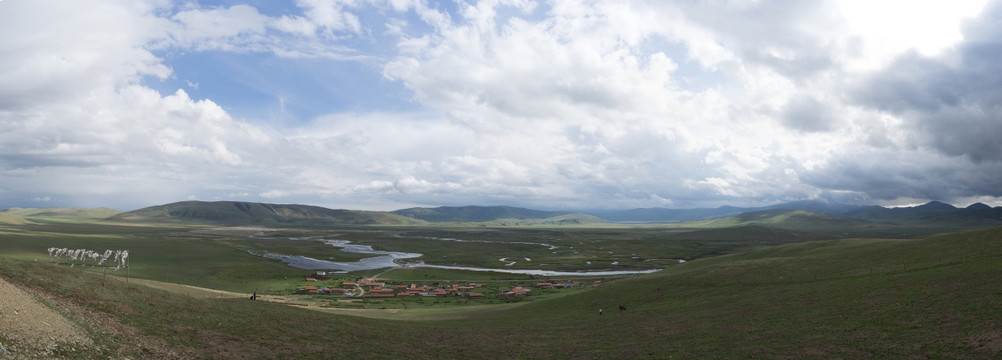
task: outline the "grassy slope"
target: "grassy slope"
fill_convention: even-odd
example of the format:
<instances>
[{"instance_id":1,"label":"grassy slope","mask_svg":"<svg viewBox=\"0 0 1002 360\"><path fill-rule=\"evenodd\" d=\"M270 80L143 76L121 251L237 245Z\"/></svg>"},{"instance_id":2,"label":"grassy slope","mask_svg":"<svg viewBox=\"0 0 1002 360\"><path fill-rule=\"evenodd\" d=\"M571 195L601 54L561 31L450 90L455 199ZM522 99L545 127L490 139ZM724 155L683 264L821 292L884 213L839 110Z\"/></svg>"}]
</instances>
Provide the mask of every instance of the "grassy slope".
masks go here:
<instances>
[{"instance_id":1,"label":"grassy slope","mask_svg":"<svg viewBox=\"0 0 1002 360\"><path fill-rule=\"evenodd\" d=\"M484 222L485 225L494 226L507 226L502 224L513 224L517 226L587 226L592 227L606 222L598 217L590 215L575 213L561 215L540 219L500 219L488 222Z\"/></svg>"},{"instance_id":2,"label":"grassy slope","mask_svg":"<svg viewBox=\"0 0 1002 360\"><path fill-rule=\"evenodd\" d=\"M92 221L106 218L121 213L117 210L106 208L48 208L44 209L34 208L9 208L0 211L0 225L21 225L34 224L33 219L42 221L67 223Z\"/></svg>"},{"instance_id":3,"label":"grassy slope","mask_svg":"<svg viewBox=\"0 0 1002 360\"><path fill-rule=\"evenodd\" d=\"M868 222L831 215L800 210L777 209L745 213L731 217L690 222L684 223L689 226L716 228L756 225L763 226L769 226L804 231L838 231L855 230L866 226Z\"/></svg>"},{"instance_id":4,"label":"grassy slope","mask_svg":"<svg viewBox=\"0 0 1002 360\"><path fill-rule=\"evenodd\" d=\"M337 353L337 357L402 358L511 358L873 358L998 358L1002 353L1002 309L997 305L1002 289L1002 227L918 240L837 240L792 244L746 253L694 261L654 275L616 281L590 291L511 308L483 310L466 319L433 321L392 321L354 318L244 300L194 299L134 285L102 283L99 276L47 264L0 259L0 275L17 283L58 294L63 298L110 315L145 334L202 357L231 358L299 358ZM135 355L130 347L113 348L104 340L105 349L93 353ZM614 310L621 303L629 308L624 313Z\"/></svg>"},{"instance_id":5,"label":"grassy slope","mask_svg":"<svg viewBox=\"0 0 1002 360\"><path fill-rule=\"evenodd\" d=\"M9 208L4 210L0 210L0 215L23 217L63 218L68 219L87 219L91 220L102 219L119 214L120 211L108 208L14 208Z\"/></svg>"},{"instance_id":6,"label":"grassy slope","mask_svg":"<svg viewBox=\"0 0 1002 360\"><path fill-rule=\"evenodd\" d=\"M414 208L393 211L390 213L431 222L488 222L500 219L541 219L563 215L567 212L545 211L505 206L464 206L460 207Z\"/></svg>"},{"instance_id":7,"label":"grassy slope","mask_svg":"<svg viewBox=\"0 0 1002 360\"><path fill-rule=\"evenodd\" d=\"M0 212L0 225L24 225L29 224L32 222L20 216L9 215L5 215Z\"/></svg>"},{"instance_id":8,"label":"grassy slope","mask_svg":"<svg viewBox=\"0 0 1002 360\"><path fill-rule=\"evenodd\" d=\"M198 227L178 225L174 227L134 225L120 225L104 223L68 223L59 222L6 227L0 227L0 251L5 256L47 261L46 249L50 247L103 251L107 249L130 251L132 264L130 271L132 276L171 282L179 282L209 288L251 292L257 289L286 287L283 277L300 278L304 271L289 268L276 261L250 255L242 248L227 243L228 239L198 238L190 231ZM95 268L87 271L100 271ZM268 281L262 279L276 279Z\"/></svg>"},{"instance_id":9,"label":"grassy slope","mask_svg":"<svg viewBox=\"0 0 1002 360\"><path fill-rule=\"evenodd\" d=\"M186 223L198 223L230 226L239 225L302 226L357 225L394 225L417 224L421 221L385 212L345 210L338 210L306 205L292 205L223 201L214 202L186 201L149 207L115 215L111 220L127 222Z\"/></svg>"},{"instance_id":10,"label":"grassy slope","mask_svg":"<svg viewBox=\"0 0 1002 360\"><path fill-rule=\"evenodd\" d=\"M801 210L774 209L744 213L730 217L680 223L679 226L698 228L721 228L745 226L766 226L798 231L840 234L867 237L913 237L1000 226L1002 222L999 218L1000 210L991 208L968 210L963 209L939 210L888 209L877 207L866 212L857 213L846 217Z\"/></svg>"},{"instance_id":11,"label":"grassy slope","mask_svg":"<svg viewBox=\"0 0 1002 360\"><path fill-rule=\"evenodd\" d=\"M1002 229L995 229L920 240L839 240L787 245L748 253L701 260L667 270L664 274L619 283L590 294L592 308L612 306L614 301L626 303L630 309L618 326L622 332L635 334L622 340L638 351L630 355L675 354L682 358L700 358L712 355L728 357L815 357L827 358L906 357L911 354L923 354L938 358L993 358L1002 351L1002 313L997 304L1002 285L993 280L1002 277ZM591 309L559 300L546 306L586 311Z\"/></svg>"}]
</instances>

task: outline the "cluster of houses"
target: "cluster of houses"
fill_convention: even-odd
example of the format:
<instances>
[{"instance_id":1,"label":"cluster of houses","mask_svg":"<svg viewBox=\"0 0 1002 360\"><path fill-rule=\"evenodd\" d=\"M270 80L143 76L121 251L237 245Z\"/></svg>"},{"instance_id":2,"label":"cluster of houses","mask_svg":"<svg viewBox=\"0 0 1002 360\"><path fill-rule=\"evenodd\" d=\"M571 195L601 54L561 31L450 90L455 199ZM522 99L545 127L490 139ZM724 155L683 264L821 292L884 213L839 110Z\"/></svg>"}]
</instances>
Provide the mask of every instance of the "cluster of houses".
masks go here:
<instances>
[{"instance_id":1,"label":"cluster of houses","mask_svg":"<svg viewBox=\"0 0 1002 360\"><path fill-rule=\"evenodd\" d=\"M410 285L390 285L388 286L384 283L373 283L368 280L363 280L362 286L368 289L362 297L371 298L406 297L413 296L432 297L449 296L451 295L472 298L481 298L485 295L481 292L475 292L471 290L485 286L483 284L471 283L464 285L456 284L446 287L441 286L437 287L430 287L426 285L408 284Z\"/></svg>"},{"instance_id":2,"label":"cluster of houses","mask_svg":"<svg viewBox=\"0 0 1002 360\"><path fill-rule=\"evenodd\" d=\"M307 285L299 288L297 292L305 294L323 294L353 296L360 293L363 298L385 298L414 296L435 297L452 295L473 298L479 298L485 295L481 292L475 292L471 290L485 286L485 284L471 283L463 285L455 284L448 286L431 287L426 285L411 284L407 285L388 285L382 282L376 282L369 279L363 279L357 282L348 281L342 282L340 287L328 287Z\"/></svg>"},{"instance_id":3,"label":"cluster of houses","mask_svg":"<svg viewBox=\"0 0 1002 360\"><path fill-rule=\"evenodd\" d=\"M374 281L370 279L362 279L358 281L343 281L339 287L331 287L307 285L299 288L298 292L304 294L359 296L366 298L381 298L410 297L414 296L427 297L459 296L469 298L484 298L484 291L475 291L487 285L480 283L454 284L443 286L428 286L424 284L419 285L414 283L393 285ZM539 289L567 288L580 286L580 282L558 281L545 281L536 283L532 286ZM497 295L503 297L518 297L530 295L533 290L522 286L518 286L508 289L501 289ZM318 270L317 274L306 278L306 281L310 282L329 279L327 273Z\"/></svg>"}]
</instances>

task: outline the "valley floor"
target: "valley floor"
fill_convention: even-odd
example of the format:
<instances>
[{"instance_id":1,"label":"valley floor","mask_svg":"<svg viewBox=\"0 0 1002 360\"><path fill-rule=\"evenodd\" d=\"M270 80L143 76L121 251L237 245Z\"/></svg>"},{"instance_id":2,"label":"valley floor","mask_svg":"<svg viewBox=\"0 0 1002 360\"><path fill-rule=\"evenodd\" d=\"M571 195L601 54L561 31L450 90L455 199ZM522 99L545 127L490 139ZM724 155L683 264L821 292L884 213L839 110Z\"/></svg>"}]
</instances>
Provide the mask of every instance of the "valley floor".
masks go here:
<instances>
[{"instance_id":1,"label":"valley floor","mask_svg":"<svg viewBox=\"0 0 1002 360\"><path fill-rule=\"evenodd\" d=\"M302 276L302 270L289 270L228 246L248 239L215 237L168 236L159 228L134 237L138 229L75 225L66 229L57 227L14 229L0 238L0 346L8 351L0 359L277 359L300 358L438 359L445 358L508 359L514 358L583 359L737 358L788 359L927 358L1000 359L1002 351L1002 227L914 239L883 239L861 238L797 242L765 247L748 229L706 234L701 239L677 242L697 250L715 244L731 250L728 255L703 257L652 274L632 276L538 300L530 298L515 304L438 306L402 311L371 309L331 310L329 301L305 310L300 297L264 298L288 304L248 300L255 276ZM90 248L128 248L136 254L159 254L134 262L129 283L119 276L45 262L44 253L27 251L63 242ZM644 229L619 234L595 233L572 242L631 255L633 246L671 245L670 239L643 239L651 233ZM444 281L456 273L398 271L393 276L409 282ZM136 279L137 274L156 274L199 287ZM309 243L284 241L269 245L310 250ZM270 286L288 288L284 278ZM742 245L755 245L756 250L738 251ZM169 267L179 257L186 266ZM218 286L236 281L241 287ZM387 275L374 271L360 276ZM481 256L493 262L498 255ZM393 245L414 243L397 240Z\"/></svg>"}]
</instances>

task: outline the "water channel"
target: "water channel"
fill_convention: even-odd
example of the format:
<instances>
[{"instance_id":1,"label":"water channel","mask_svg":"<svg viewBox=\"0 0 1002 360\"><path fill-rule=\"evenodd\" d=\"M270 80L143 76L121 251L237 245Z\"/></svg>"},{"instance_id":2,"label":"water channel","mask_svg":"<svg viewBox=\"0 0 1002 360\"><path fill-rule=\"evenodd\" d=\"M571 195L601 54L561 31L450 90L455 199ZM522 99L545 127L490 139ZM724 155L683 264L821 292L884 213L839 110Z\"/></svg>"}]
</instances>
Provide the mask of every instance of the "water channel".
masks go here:
<instances>
[{"instance_id":1,"label":"water channel","mask_svg":"<svg viewBox=\"0 0 1002 360\"><path fill-rule=\"evenodd\" d=\"M654 273L662 269L656 269L631 271L627 270L617 271L556 271L537 269L502 269L424 264L423 262L411 263L402 265L395 262L399 259L411 259L423 256L423 254L391 251L374 250L370 245L353 244L348 240L322 240L325 244L341 248L344 252L379 255L372 257L365 258L355 262L340 262L316 259L304 256L298 256L280 254L269 252L250 252L251 254L268 258L280 260L290 266L296 268L310 270L327 270L336 269L343 273L365 270L402 266L411 268L418 267L458 270L506 273L546 276L607 276Z\"/></svg>"}]
</instances>

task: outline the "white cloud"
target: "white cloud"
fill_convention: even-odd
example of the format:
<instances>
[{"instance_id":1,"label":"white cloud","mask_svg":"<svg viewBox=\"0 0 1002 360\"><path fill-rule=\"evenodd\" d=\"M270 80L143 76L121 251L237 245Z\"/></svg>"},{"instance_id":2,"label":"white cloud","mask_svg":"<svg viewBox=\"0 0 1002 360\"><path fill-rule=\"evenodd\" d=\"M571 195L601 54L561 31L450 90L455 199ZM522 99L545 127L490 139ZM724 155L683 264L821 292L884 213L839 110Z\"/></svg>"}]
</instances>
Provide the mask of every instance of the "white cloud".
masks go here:
<instances>
[{"instance_id":1,"label":"white cloud","mask_svg":"<svg viewBox=\"0 0 1002 360\"><path fill-rule=\"evenodd\" d=\"M453 9L422 1L297 1L295 10L278 15L247 5L212 7L104 0L86 3L7 1L0 4L0 30L9 35L0 43L0 173L5 197L85 202L112 195L131 207L192 197L206 200L236 198L382 208L391 204L513 204L549 208L739 205L811 198L867 199L890 202L898 198L987 199L999 197L997 101L997 27L991 20L999 5L960 29L960 19L978 12L979 4L937 13L872 17L850 2L689 2L495 1L461 2ZM192 97L212 86L198 78L183 79L189 90L155 91L146 82L171 77L171 58L202 51L265 54L273 59L309 58L332 69L354 60L414 93L410 108L391 110L347 106L350 110L289 123L267 123L267 119L235 119L220 99ZM922 37L879 28L878 23L912 28L921 22L937 31Z\"/></svg>"},{"instance_id":2,"label":"white cloud","mask_svg":"<svg viewBox=\"0 0 1002 360\"><path fill-rule=\"evenodd\" d=\"M315 36L318 26L317 24L303 17L297 16L290 16L285 15L273 20L271 26L283 32L294 34L300 36Z\"/></svg>"},{"instance_id":3,"label":"white cloud","mask_svg":"<svg viewBox=\"0 0 1002 360\"><path fill-rule=\"evenodd\" d=\"M173 15L171 19L177 23L178 28L171 32L174 41L185 46L189 46L199 51L212 50L233 50L241 45L236 43L256 42L257 38L264 35L268 18L258 12L256 8L246 5L235 5L228 8L215 8L209 9L193 8L180 11Z\"/></svg>"},{"instance_id":4,"label":"white cloud","mask_svg":"<svg viewBox=\"0 0 1002 360\"><path fill-rule=\"evenodd\" d=\"M712 139L731 122L728 103L714 89L696 93L678 87L674 75L679 61L660 51L651 51L644 42L656 37L669 42L688 32L675 28L659 29L649 13L618 4L574 5L565 2L550 10L548 18L534 24L516 18L495 25L493 17L468 17L467 21L443 30L438 37L417 42L404 38L408 51L387 65L385 74L412 87L422 103L453 111L461 109L492 124L504 123L503 132L525 136L534 142L527 147L507 135L496 145L518 155L518 149L539 148L541 143L549 144L537 159L507 157L532 164L537 183L585 184L577 191L600 192L615 188L619 195L629 187L652 188L685 197L684 188L661 183L695 183L725 176L735 184L745 185L767 166L748 169L748 157L733 158L704 171L671 171L672 167L689 169L702 161L700 154L720 144ZM769 150L750 135L770 133L750 126L749 139L732 139L731 145L761 153ZM738 193L717 189L720 196L734 196ZM587 193L584 197L603 196L598 193ZM719 58L706 61L718 65ZM480 9L479 14L493 11ZM614 156L596 155L605 152Z\"/></svg>"},{"instance_id":5,"label":"white cloud","mask_svg":"<svg viewBox=\"0 0 1002 360\"><path fill-rule=\"evenodd\" d=\"M873 54L859 59L874 61L879 64L885 63L892 57L909 49L915 49L924 55L930 56L935 55L964 39L959 24L966 19L976 16L985 5L986 0L971 0L944 2L930 1L878 1L843 0L839 2L839 9L844 15L851 35L862 39L864 50Z\"/></svg>"},{"instance_id":6,"label":"white cloud","mask_svg":"<svg viewBox=\"0 0 1002 360\"><path fill-rule=\"evenodd\" d=\"M37 1L12 1L4 3L0 12L0 32L7 34L0 42L0 51L4 54L0 59L0 110L22 109L41 104L50 104L101 87L111 87L135 81L142 76L167 77L171 70L142 45L161 38L165 21L149 14L159 8L156 3L123 1L70 2L41 0Z\"/></svg>"},{"instance_id":7,"label":"white cloud","mask_svg":"<svg viewBox=\"0 0 1002 360\"><path fill-rule=\"evenodd\" d=\"M356 50L342 44L343 40L362 35L362 29L358 17L350 11L355 6L353 1L334 1L302 0L296 3L304 11L304 15L285 15L273 17L262 14L252 5L238 4L227 7L203 7L196 3L187 3L167 19L161 19L165 39L152 43L150 47L160 50L222 51L244 53L267 53L286 58L311 58L352 59L360 56Z\"/></svg>"},{"instance_id":8,"label":"white cloud","mask_svg":"<svg viewBox=\"0 0 1002 360\"><path fill-rule=\"evenodd\" d=\"M363 28L357 16L345 10L354 6L360 1L348 0L296 0L297 5L304 9L306 16L313 23L332 32L335 31L348 31L354 33L360 33Z\"/></svg>"}]
</instances>

